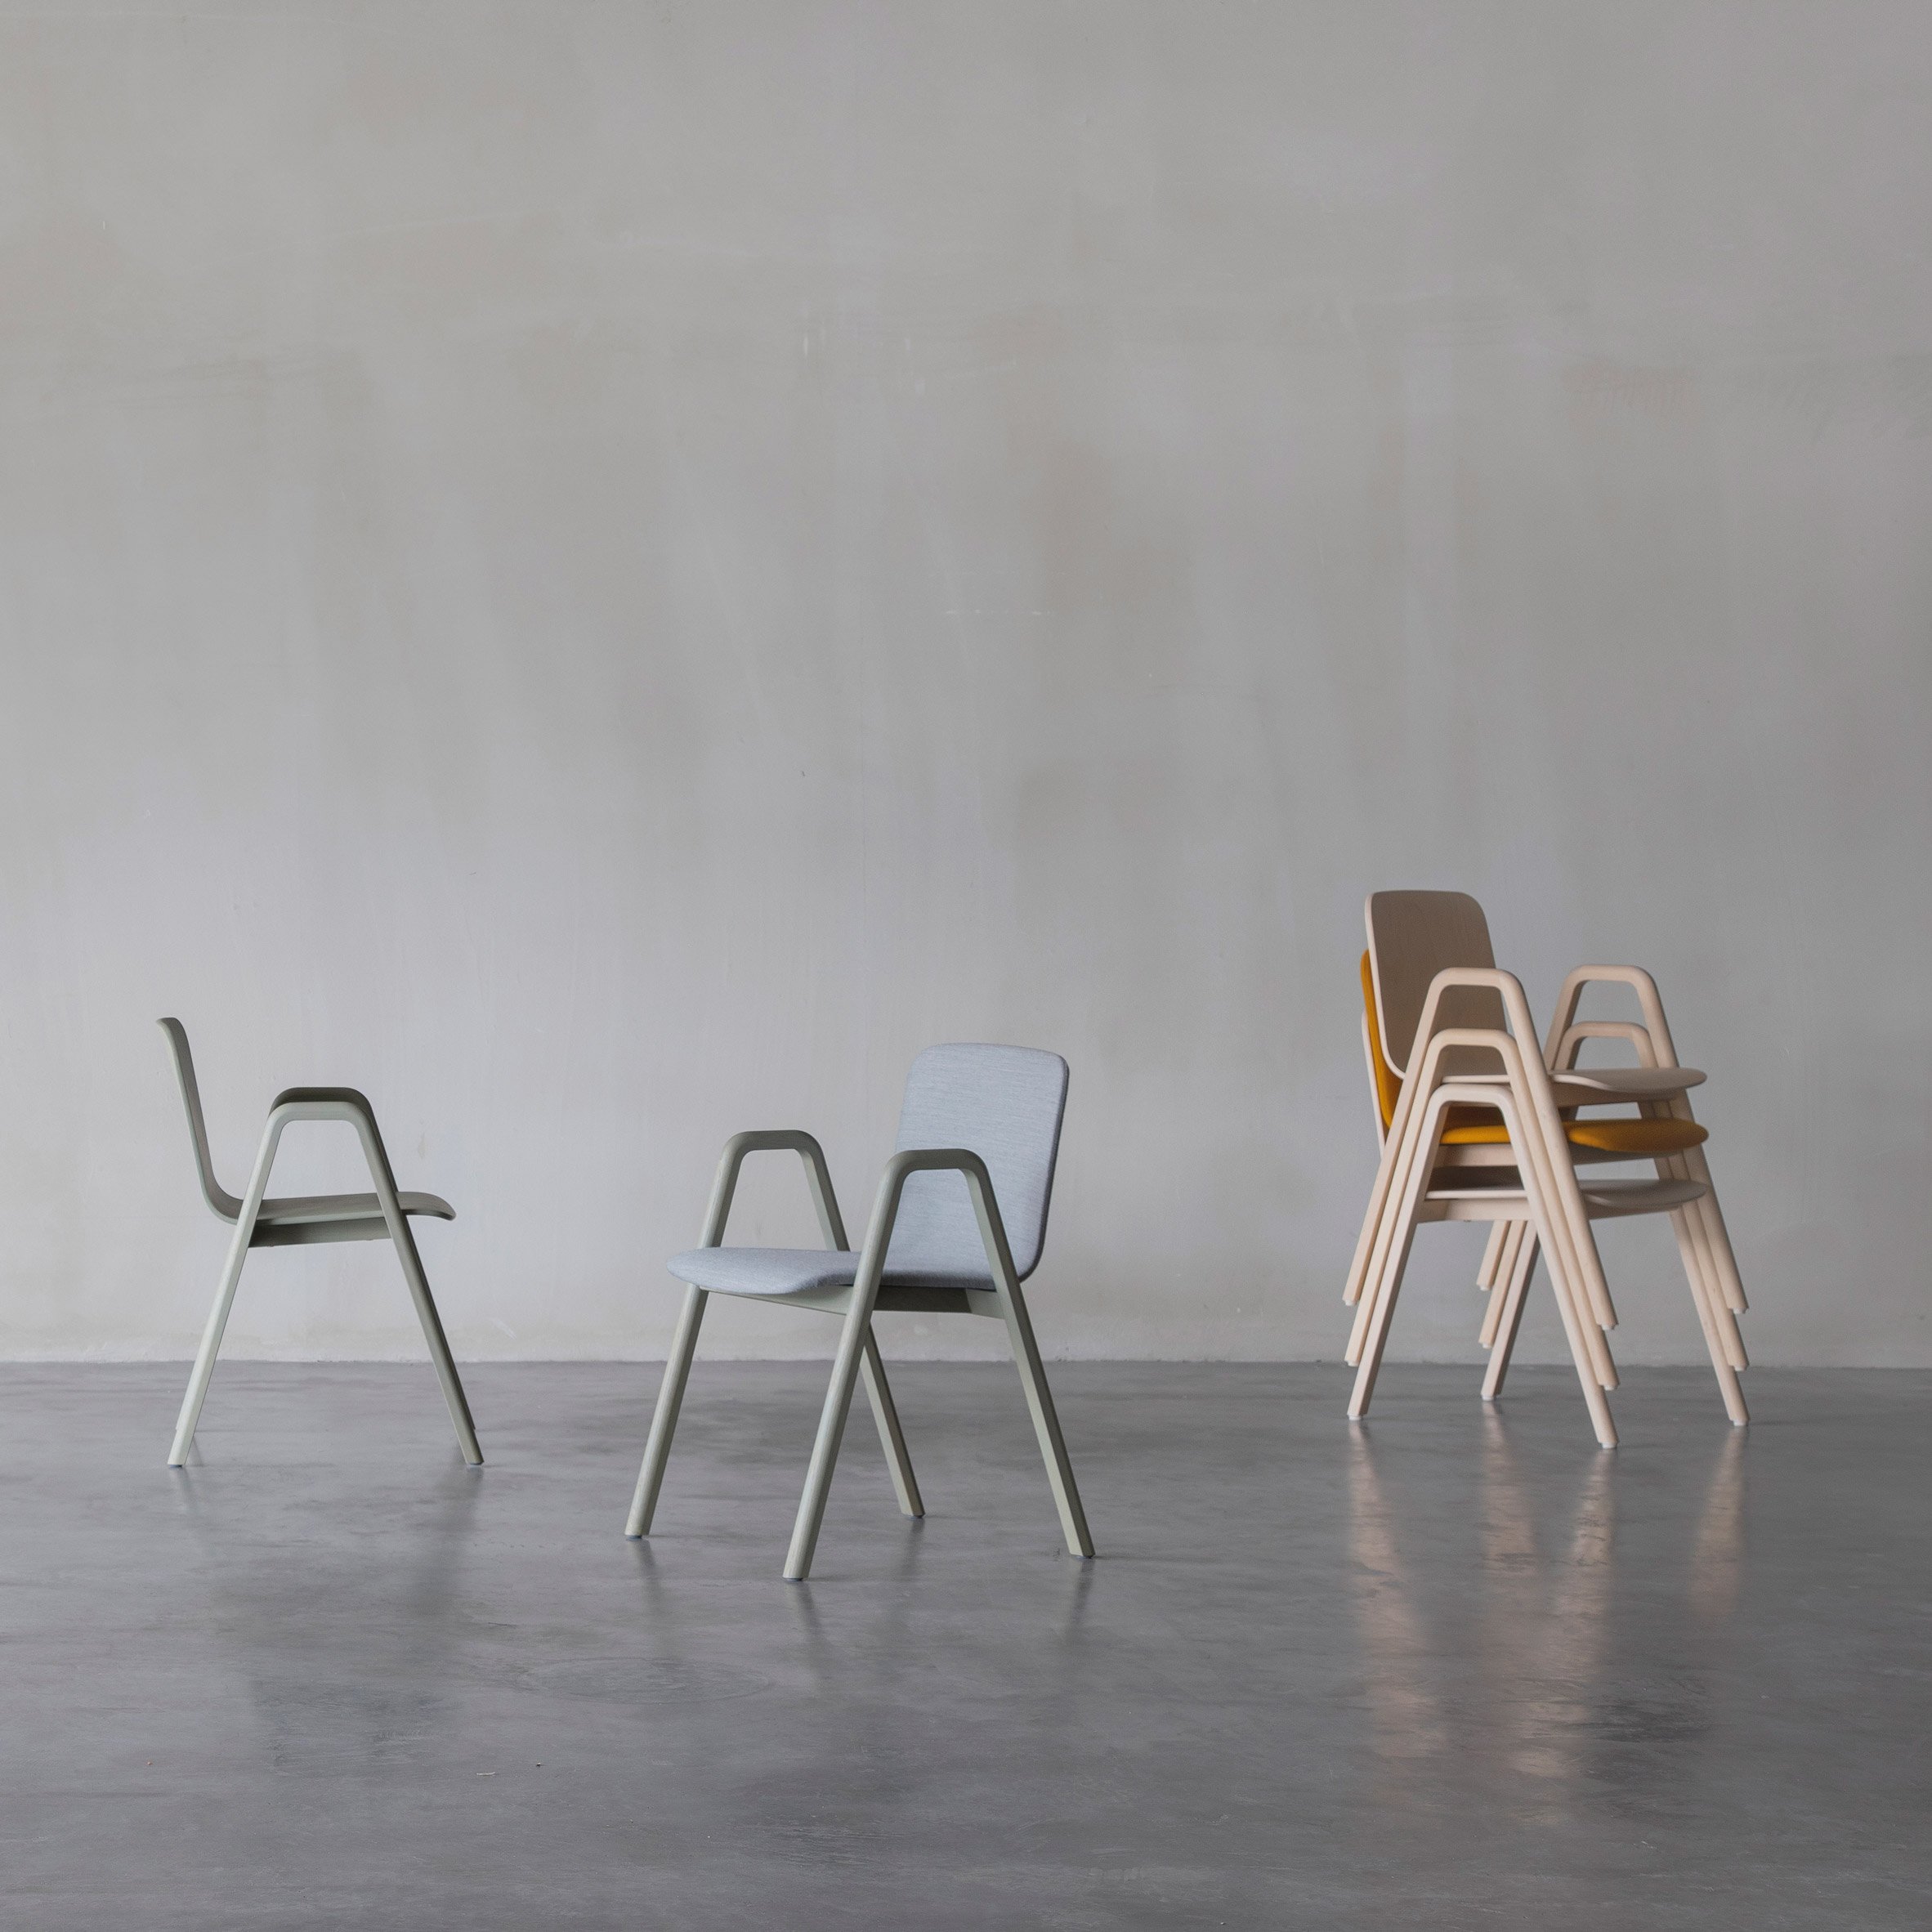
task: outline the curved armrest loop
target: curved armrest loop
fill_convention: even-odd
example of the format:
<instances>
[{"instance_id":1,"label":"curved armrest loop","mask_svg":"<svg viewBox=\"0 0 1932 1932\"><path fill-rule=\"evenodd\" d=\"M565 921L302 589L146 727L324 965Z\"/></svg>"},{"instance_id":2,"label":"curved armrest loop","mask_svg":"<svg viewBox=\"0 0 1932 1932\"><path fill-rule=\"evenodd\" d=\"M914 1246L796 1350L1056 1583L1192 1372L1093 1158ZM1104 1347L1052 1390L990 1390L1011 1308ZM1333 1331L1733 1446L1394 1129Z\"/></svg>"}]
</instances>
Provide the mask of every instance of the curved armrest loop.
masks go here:
<instances>
[{"instance_id":1,"label":"curved armrest loop","mask_svg":"<svg viewBox=\"0 0 1932 1932\"><path fill-rule=\"evenodd\" d=\"M1545 1051L1545 1062L1553 1066L1573 1024L1583 991L1592 983L1623 984L1630 986L1637 994L1644 1025L1652 1039L1656 1065L1673 1067L1679 1064L1655 980L1648 972L1637 966L1610 964L1579 966L1565 977L1554 1013Z\"/></svg>"},{"instance_id":2,"label":"curved armrest loop","mask_svg":"<svg viewBox=\"0 0 1932 1932\"><path fill-rule=\"evenodd\" d=\"M841 1251L847 1248L846 1233L822 1147L814 1136L800 1129L742 1131L727 1138L721 1156L700 1246L705 1248L722 1246L740 1169L749 1153L766 1151L792 1151L800 1155L827 1248Z\"/></svg>"},{"instance_id":3,"label":"curved armrest loop","mask_svg":"<svg viewBox=\"0 0 1932 1932\"><path fill-rule=\"evenodd\" d=\"M967 1148L901 1150L890 1157L883 1171L857 1270L855 1292L869 1300L879 1286L906 1181L915 1172L958 1171L965 1177L995 1283L1010 1290L1017 1287L1017 1277L990 1174L981 1156Z\"/></svg>"}]
</instances>

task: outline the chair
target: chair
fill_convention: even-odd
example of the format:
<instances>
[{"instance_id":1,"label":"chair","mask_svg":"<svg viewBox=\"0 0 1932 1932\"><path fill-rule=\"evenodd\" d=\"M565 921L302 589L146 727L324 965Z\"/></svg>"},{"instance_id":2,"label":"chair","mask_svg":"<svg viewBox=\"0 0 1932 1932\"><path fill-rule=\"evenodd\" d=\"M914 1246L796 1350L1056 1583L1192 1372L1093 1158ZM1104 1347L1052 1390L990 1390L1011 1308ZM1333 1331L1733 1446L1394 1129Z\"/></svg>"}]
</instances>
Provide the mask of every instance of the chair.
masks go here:
<instances>
[{"instance_id":1,"label":"chair","mask_svg":"<svg viewBox=\"0 0 1932 1932\"><path fill-rule=\"evenodd\" d=\"M1584 968L1571 976L1545 1053L1537 1047L1520 984L1496 969L1481 906L1463 894L1402 892L1372 894L1367 908L1371 950L1363 956L1364 1035L1384 1152L1344 1296L1358 1311L1346 1359L1362 1366L1350 1415L1366 1412L1415 1219L1486 1219L1495 1223L1478 1283L1493 1294L1482 1338L1493 1350L1483 1398L1500 1392L1538 1250L1544 1252L1600 1441L1615 1438L1600 1392L1617 1384L1603 1333L1617 1322L1589 1223L1607 1216L1655 1211L1671 1214L1698 1318L1731 1420L1748 1420L1736 1375L1746 1359L1733 1317L1743 1299L1701 1150L1706 1132L1692 1119L1686 1092L1705 1076L1677 1065L1652 982L1636 968ZM1582 986L1605 977L1641 982L1647 1026L1574 1021ZM1578 1068L1575 1054L1586 1038L1629 1037L1645 1063L1635 1068ZM1655 1181L1577 1179L1578 1165L1638 1159L1653 1162ZM1518 1163L1519 1138L1499 1107L1477 1104L1498 1083L1509 1088L1515 1119L1533 1127L1529 1164ZM1583 1118L1579 1109L1635 1102L1639 1118ZM1458 1093L1424 1120L1437 1088L1454 1080ZM1425 1125L1430 1133L1427 1186L1409 1166L1423 1157ZM1536 1219L1539 1194L1560 1248ZM1404 1077L1425 1060L1428 1076L1419 1086Z\"/></svg>"},{"instance_id":2,"label":"chair","mask_svg":"<svg viewBox=\"0 0 1932 1932\"><path fill-rule=\"evenodd\" d=\"M172 1017L159 1021L172 1048L204 1198L217 1217L235 1226L228 1255L180 1413L168 1466L182 1467L187 1458L246 1257L250 1248L348 1241L390 1240L396 1248L466 1462L478 1466L483 1460L469 1409L409 1225L413 1215L454 1219L454 1210L433 1194L398 1192L370 1103L360 1093L345 1088L297 1088L283 1091L273 1103L245 1196L238 1200L216 1179L190 1044L181 1022ZM375 1192L360 1194L272 1198L265 1192L284 1127L300 1120L340 1120L356 1128Z\"/></svg>"},{"instance_id":3,"label":"chair","mask_svg":"<svg viewBox=\"0 0 1932 1932\"><path fill-rule=\"evenodd\" d=\"M725 1143L699 1247L672 1257L669 1272L689 1285L656 1404L625 1533L634 1540L649 1534L707 1299L718 1293L842 1315L841 1334L783 1575L794 1582L808 1576L855 1384L862 1375L903 1514L917 1518L924 1511L870 1325L875 1312L960 1313L1002 1319L1017 1366L1069 1553L1090 1559L1093 1549L1022 1291L1042 1251L1068 1076L1066 1062L1051 1053L990 1044L930 1047L916 1058L907 1080L895 1152L886 1165L862 1248L850 1250L821 1147L811 1134L794 1131L740 1133ZM819 1250L722 1246L739 1170L749 1152L789 1149L801 1156L826 1245Z\"/></svg>"}]
</instances>

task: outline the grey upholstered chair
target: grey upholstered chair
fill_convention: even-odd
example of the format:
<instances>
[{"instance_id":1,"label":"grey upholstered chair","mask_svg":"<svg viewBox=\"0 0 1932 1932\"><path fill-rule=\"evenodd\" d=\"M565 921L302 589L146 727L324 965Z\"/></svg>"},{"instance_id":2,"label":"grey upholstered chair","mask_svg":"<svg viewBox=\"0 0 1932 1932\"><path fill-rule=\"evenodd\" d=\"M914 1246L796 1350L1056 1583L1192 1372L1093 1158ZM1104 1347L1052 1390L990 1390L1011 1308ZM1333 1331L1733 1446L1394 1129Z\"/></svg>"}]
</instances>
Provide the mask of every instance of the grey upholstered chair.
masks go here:
<instances>
[{"instance_id":1,"label":"grey upholstered chair","mask_svg":"<svg viewBox=\"0 0 1932 1932\"><path fill-rule=\"evenodd\" d=\"M247 1253L252 1247L386 1239L394 1242L466 1461L473 1465L483 1460L463 1388L408 1223L411 1215L454 1219L454 1210L433 1194L399 1193L369 1101L352 1089L292 1088L278 1095L271 1108L246 1196L239 1200L224 1189L215 1177L191 1051L181 1022L172 1017L159 1021L172 1047L204 1199L217 1216L235 1227L226 1261L181 1407L168 1465L181 1467L187 1458ZM283 1129L297 1120L344 1120L356 1128L375 1187L372 1193L266 1199L266 1189Z\"/></svg>"},{"instance_id":2,"label":"grey upholstered chair","mask_svg":"<svg viewBox=\"0 0 1932 1932\"><path fill-rule=\"evenodd\" d=\"M933 1046L918 1056L907 1080L896 1151L884 1172L862 1250L850 1250L821 1145L803 1131L752 1132L734 1135L723 1149L700 1247L673 1256L669 1268L689 1286L655 1412L626 1532L633 1539L649 1532L708 1295L720 1293L841 1314L844 1322L784 1573L794 1581L807 1576L856 1381L862 1373L903 1514L917 1518L924 1512L870 1326L874 1311L968 1313L1003 1319L1019 1371L1070 1553L1091 1558L1092 1543L1020 1287L1041 1256L1067 1082L1067 1062L1051 1053L989 1044ZM749 1152L786 1149L801 1156L827 1246L817 1250L722 1246L740 1168Z\"/></svg>"}]
</instances>

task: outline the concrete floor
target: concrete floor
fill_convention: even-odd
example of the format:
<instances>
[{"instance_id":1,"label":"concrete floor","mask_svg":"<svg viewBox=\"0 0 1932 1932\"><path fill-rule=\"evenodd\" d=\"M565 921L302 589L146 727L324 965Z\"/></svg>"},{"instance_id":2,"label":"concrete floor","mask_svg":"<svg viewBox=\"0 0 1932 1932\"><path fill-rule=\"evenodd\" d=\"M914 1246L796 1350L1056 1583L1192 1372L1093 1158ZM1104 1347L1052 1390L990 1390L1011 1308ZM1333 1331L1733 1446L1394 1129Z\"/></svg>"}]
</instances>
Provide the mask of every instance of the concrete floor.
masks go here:
<instances>
[{"instance_id":1,"label":"concrete floor","mask_svg":"<svg viewBox=\"0 0 1932 1932\"><path fill-rule=\"evenodd\" d=\"M460 1467L427 1369L230 1366L218 1374L195 1469L162 1469L181 1371L76 1366L0 1371L0 1924L15 1929L504 1928L1914 1928L1932 1925L1928 1609L1932 1602L1932 1375L1756 1372L1752 1429L1729 1431L1706 1376L1636 1370L1617 1403L1626 1447L1596 1452L1563 1373L1518 1371L1503 1411L1483 1413L1473 1371L1393 1367L1369 1428L1348 1426L1340 1369L1063 1365L1053 1370L1102 1560L1065 1558L1010 1369L924 1366L897 1371L897 1391L932 1515L916 1528L897 1517L870 1425L856 1416L812 1585L777 1578L824 1371L799 1366L700 1366L654 1541L619 1535L654 1375L635 1366L480 1367L469 1380L490 1467Z\"/></svg>"}]
</instances>

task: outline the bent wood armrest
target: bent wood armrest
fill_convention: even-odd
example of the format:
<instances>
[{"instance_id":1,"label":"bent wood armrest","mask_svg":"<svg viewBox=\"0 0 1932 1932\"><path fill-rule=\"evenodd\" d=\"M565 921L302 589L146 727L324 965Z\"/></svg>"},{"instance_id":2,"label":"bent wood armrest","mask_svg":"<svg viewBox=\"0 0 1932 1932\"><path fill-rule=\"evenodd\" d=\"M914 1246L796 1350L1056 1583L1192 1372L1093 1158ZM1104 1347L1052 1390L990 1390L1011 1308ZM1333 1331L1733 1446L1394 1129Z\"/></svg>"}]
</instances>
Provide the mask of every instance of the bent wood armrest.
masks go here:
<instances>
[{"instance_id":1,"label":"bent wood armrest","mask_svg":"<svg viewBox=\"0 0 1932 1932\"><path fill-rule=\"evenodd\" d=\"M1459 975L1495 986L1503 995L1512 1030L1440 1028L1431 1035L1416 1087L1424 1097L1457 1076L1445 1062L1451 1049L1472 1046L1496 1054L1509 1077L1503 1085L1489 1089L1498 1107L1505 1093L1513 1093L1534 1131L1526 1143L1511 1126L1510 1143L1527 1161L1524 1178L1536 1168L1536 1183L1557 1211L1554 1232L1570 1250L1562 1259L1574 1269L1603 1329L1617 1326L1617 1317L1599 1259L1588 1234L1586 1217L1572 1165L1563 1153L1567 1140L1548 1069L1538 1051L1522 991L1512 976L1493 969Z\"/></svg>"},{"instance_id":2,"label":"bent wood armrest","mask_svg":"<svg viewBox=\"0 0 1932 1932\"><path fill-rule=\"evenodd\" d=\"M1517 1038L1534 1043L1537 1037L1522 985L1514 974L1495 968L1447 968L1438 973L1430 983L1411 1049L1410 1067L1415 1067L1418 1053L1427 1047L1438 1032L1437 1017L1445 993L1453 988L1477 988L1493 991L1500 995L1510 1031ZM1460 1031L1487 1033L1493 1029L1462 1027ZM1396 1070L1406 1085L1410 1076L1407 1070Z\"/></svg>"},{"instance_id":3,"label":"bent wood armrest","mask_svg":"<svg viewBox=\"0 0 1932 1932\"><path fill-rule=\"evenodd\" d=\"M822 1147L813 1136L802 1130L747 1130L733 1135L725 1143L707 1211L700 1247L721 1246L742 1164L749 1153L765 1151L792 1151L800 1155L827 1248L843 1251L847 1246L846 1235Z\"/></svg>"},{"instance_id":4,"label":"bent wood armrest","mask_svg":"<svg viewBox=\"0 0 1932 1932\"><path fill-rule=\"evenodd\" d=\"M1412 1041L1407 1069L1387 1062L1400 1083L1393 1115L1383 1134L1382 1156L1343 1295L1344 1304L1361 1308L1363 1288L1380 1246L1377 1232L1398 1176L1415 1113L1420 1084L1412 1076L1424 1058L1431 1037L1438 1031L1438 1018L1444 991L1453 986L1475 987L1500 993L1510 1029L1532 1044L1538 1039L1520 983L1510 974L1494 968L1450 968L1438 973L1429 986ZM1536 1058L1540 1071L1544 1064L1540 1052ZM1388 1059L1387 1041L1381 1049Z\"/></svg>"},{"instance_id":5,"label":"bent wood armrest","mask_svg":"<svg viewBox=\"0 0 1932 1932\"><path fill-rule=\"evenodd\" d=\"M1583 991L1592 983L1623 984L1635 991L1658 1066L1675 1067L1679 1064L1672 1038L1653 976L1639 966L1613 965L1582 965L1572 970L1563 981L1553 1018L1545 1053L1546 1064L1554 1064L1564 1038L1572 1029Z\"/></svg>"}]
</instances>

